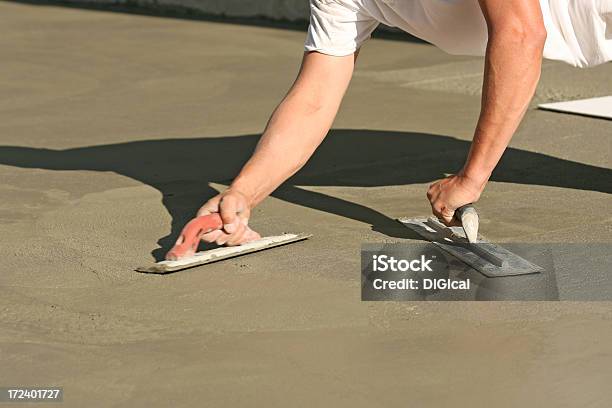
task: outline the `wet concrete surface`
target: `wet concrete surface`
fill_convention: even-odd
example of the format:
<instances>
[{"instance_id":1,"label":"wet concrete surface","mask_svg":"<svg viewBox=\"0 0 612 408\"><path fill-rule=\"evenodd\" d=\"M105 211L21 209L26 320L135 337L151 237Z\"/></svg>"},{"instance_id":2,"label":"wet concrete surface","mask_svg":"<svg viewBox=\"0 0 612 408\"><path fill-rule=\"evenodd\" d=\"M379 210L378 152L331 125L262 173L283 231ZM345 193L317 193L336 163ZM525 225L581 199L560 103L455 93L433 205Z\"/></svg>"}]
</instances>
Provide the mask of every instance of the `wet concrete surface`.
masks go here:
<instances>
[{"instance_id":1,"label":"wet concrete surface","mask_svg":"<svg viewBox=\"0 0 612 408\"><path fill-rule=\"evenodd\" d=\"M295 31L0 2L0 194L1 256L0 279L0 385L64 385L66 406L407 406L493 406L608 407L612 394L607 386L612 378L612 308L609 302L360 302L360 247L363 242L412 242L419 239L393 219L428 215L425 189L430 182L458 169L465 155L478 114L482 59L448 56L426 44L373 40L362 49L354 79L329 138L307 167L255 210L251 225L262 233L309 232L315 236L308 241L167 276L138 275L132 268L160 257L188 218L206 199L227 184L250 152L269 115L295 77L301 57L304 34ZM612 122L535 110L535 103L612 94L612 64L583 71L548 61L533 104L480 202L483 235L500 244L553 244L560 249L556 292L561 300L610 299L605 273L589 274L589 262L600 268L610 254L588 250L611 244Z\"/></svg>"}]
</instances>

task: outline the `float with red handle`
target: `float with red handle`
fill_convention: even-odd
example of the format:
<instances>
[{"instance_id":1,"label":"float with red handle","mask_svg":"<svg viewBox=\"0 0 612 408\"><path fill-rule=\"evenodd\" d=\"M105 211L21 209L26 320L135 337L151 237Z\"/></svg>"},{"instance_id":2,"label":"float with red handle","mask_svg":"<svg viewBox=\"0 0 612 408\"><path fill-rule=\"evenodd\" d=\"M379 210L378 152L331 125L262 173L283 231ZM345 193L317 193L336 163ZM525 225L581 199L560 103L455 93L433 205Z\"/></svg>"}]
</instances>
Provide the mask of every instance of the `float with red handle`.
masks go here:
<instances>
[{"instance_id":1,"label":"float with red handle","mask_svg":"<svg viewBox=\"0 0 612 408\"><path fill-rule=\"evenodd\" d=\"M299 241L309 238L311 234L292 234L288 233L251 240L238 246L222 247L197 252L199 244L203 234L223 228L223 222L218 212L194 218L186 224L172 249L166 255L165 260L146 266L137 268L136 271L147 273L165 274L246 254L264 250Z\"/></svg>"}]
</instances>

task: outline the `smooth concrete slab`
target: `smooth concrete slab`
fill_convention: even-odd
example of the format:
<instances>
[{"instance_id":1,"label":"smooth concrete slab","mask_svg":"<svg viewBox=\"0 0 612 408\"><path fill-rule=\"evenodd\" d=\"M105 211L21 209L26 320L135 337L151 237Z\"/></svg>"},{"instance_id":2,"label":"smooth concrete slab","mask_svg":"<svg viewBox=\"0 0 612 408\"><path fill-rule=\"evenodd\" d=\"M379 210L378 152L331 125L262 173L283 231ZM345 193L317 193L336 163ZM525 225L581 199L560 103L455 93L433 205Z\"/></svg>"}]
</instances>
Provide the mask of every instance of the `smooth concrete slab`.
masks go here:
<instances>
[{"instance_id":1,"label":"smooth concrete slab","mask_svg":"<svg viewBox=\"0 0 612 408\"><path fill-rule=\"evenodd\" d=\"M609 302L373 303L360 302L360 249L362 242L413 242L418 239L394 218L429 214L426 186L462 164L478 113L481 60L449 56L425 44L375 40L363 46L354 80L330 136L307 167L254 211L251 225L263 235L277 235L287 231L308 231L315 235L307 241L166 276L138 274L132 268L158 259L202 202L226 185L253 148L268 116L294 79L301 59L304 32L3 2L0 6L0 228L0 317L0 384L64 385L64 407L315 406L357 407L454 406L579 406L606 407L612 396L609 385L612 374L612 307ZM572 274L583 259L597 263L602 251L588 251L589 245L612 244L610 122L529 110L502 164L478 204L482 234L499 243L558 243L558 292L561 299L591 298L594 281ZM583 71L547 61L532 109L539 103L612 94L611 64ZM583 250L566 250L571 243ZM593 280L606 278L599 270Z\"/></svg>"},{"instance_id":2,"label":"smooth concrete slab","mask_svg":"<svg viewBox=\"0 0 612 408\"><path fill-rule=\"evenodd\" d=\"M244 17L295 20L309 20L309 2L301 0L64 0L68 4L103 7L108 6L128 6L132 8L141 8L145 10L158 11L162 12L166 10L181 11L188 13L200 13L212 15L234 17Z\"/></svg>"}]
</instances>

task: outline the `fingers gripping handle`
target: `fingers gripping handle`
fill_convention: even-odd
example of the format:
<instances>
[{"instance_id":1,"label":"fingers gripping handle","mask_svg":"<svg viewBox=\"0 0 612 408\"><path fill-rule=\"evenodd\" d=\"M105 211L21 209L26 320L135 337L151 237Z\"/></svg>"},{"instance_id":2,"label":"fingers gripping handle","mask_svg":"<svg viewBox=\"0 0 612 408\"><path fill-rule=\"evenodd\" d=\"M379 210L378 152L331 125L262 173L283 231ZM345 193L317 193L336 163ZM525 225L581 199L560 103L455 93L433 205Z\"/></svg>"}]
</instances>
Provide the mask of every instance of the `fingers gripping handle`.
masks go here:
<instances>
[{"instance_id":1,"label":"fingers gripping handle","mask_svg":"<svg viewBox=\"0 0 612 408\"><path fill-rule=\"evenodd\" d=\"M166 260L175 260L190 256L196 253L202 235L215 230L221 229L223 226L223 222L218 212L206 215L197 217L188 222L183 229L175 245L165 256Z\"/></svg>"}]
</instances>

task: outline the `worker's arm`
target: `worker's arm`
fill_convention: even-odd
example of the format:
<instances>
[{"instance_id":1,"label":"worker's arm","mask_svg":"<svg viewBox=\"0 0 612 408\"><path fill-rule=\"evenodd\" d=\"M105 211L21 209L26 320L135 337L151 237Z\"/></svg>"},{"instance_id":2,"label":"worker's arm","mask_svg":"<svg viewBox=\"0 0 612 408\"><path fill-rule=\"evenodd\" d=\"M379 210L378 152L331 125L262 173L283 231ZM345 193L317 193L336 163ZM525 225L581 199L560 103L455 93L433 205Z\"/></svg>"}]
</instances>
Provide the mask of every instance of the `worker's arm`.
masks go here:
<instances>
[{"instance_id":1,"label":"worker's arm","mask_svg":"<svg viewBox=\"0 0 612 408\"><path fill-rule=\"evenodd\" d=\"M542 56L546 35L539 0L479 0L481 8L488 25L488 41L485 59L484 79L481 104L481 111L468 157L463 169L457 174L432 184L427 193L434 214L447 224L451 224L455 209L462 205L477 201L487 182L518 126L534 93L540 75Z\"/></svg>"},{"instance_id":2,"label":"worker's arm","mask_svg":"<svg viewBox=\"0 0 612 408\"><path fill-rule=\"evenodd\" d=\"M208 201L199 211L198 215L219 211L224 223L224 229L204 235L203 240L220 244L236 245L258 237L247 225L251 209L266 197L304 165L327 134L337 112L353 72L355 56L337 57L312 52L305 53L299 74L291 89L272 115L253 155L244 166L228 190Z\"/></svg>"}]
</instances>

